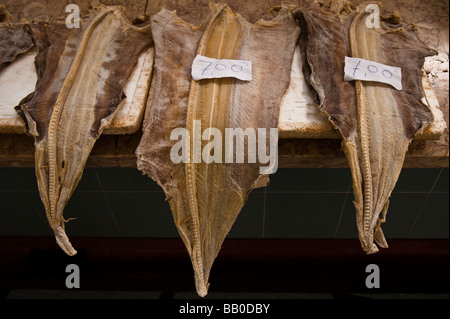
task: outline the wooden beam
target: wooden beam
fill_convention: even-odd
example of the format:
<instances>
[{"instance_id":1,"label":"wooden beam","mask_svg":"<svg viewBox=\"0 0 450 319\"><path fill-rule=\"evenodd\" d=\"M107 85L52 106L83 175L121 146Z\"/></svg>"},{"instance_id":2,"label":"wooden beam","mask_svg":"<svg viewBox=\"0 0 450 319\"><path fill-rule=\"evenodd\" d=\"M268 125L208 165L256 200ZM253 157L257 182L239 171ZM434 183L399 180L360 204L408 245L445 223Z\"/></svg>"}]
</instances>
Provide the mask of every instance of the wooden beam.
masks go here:
<instances>
[{"instance_id":1,"label":"wooden beam","mask_svg":"<svg viewBox=\"0 0 450 319\"><path fill-rule=\"evenodd\" d=\"M347 159L341 149L341 141L337 139L281 139L279 143L279 167L284 168L333 168L348 167ZM131 135L104 135L96 143L87 163L87 167L136 167L136 161L135 150L140 141L141 132ZM449 167L449 161L448 144L441 141L415 141L411 145L405 161L404 167L411 168L434 168ZM34 167L34 139L25 135L0 135L0 167Z\"/></svg>"}]
</instances>

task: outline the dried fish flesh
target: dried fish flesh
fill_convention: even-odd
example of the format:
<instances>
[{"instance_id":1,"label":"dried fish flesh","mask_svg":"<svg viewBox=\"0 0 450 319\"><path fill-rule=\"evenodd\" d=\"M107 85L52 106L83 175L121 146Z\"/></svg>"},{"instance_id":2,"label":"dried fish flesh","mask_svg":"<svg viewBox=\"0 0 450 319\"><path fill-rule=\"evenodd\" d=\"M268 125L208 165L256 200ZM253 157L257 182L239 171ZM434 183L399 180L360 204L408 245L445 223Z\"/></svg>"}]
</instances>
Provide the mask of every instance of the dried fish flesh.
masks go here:
<instances>
[{"instance_id":1,"label":"dried fish flesh","mask_svg":"<svg viewBox=\"0 0 450 319\"><path fill-rule=\"evenodd\" d=\"M12 16L7 12L5 7L0 4L0 70L9 63L15 60L17 56L28 51L33 47L33 43L31 35L25 23L11 23Z\"/></svg>"},{"instance_id":2,"label":"dried fish flesh","mask_svg":"<svg viewBox=\"0 0 450 319\"><path fill-rule=\"evenodd\" d=\"M201 297L207 295L210 270L224 240L231 228L252 189L266 185L269 176L260 174L259 163L230 164L204 161L196 163L193 152L188 155L189 160L185 163L173 163L170 159L170 150L178 142L170 139L171 132L178 128L186 128L190 136L196 136L199 131L209 132L209 139L202 140L200 146L204 150L210 142L213 128L223 136L226 128L277 128L281 98L289 85L290 71L295 46L300 30L289 9L283 5L274 20L250 24L238 14L234 14L225 4L211 4L212 11L207 24L196 27L184 22L173 13L164 10L152 18L152 29L156 53L152 97L148 104L142 139L137 151L138 168L155 180L164 189L172 211L176 225L192 260L197 291ZM245 60L253 62L253 79L250 83L228 78L192 81L190 69L196 54L217 59ZM190 140L188 149L194 150L196 146Z\"/></svg>"},{"instance_id":3,"label":"dried fish flesh","mask_svg":"<svg viewBox=\"0 0 450 319\"><path fill-rule=\"evenodd\" d=\"M84 21L79 29L67 29L64 20L57 20L49 26L43 22L31 25L34 40L39 50L36 62L38 81L35 92L23 100L17 108L28 124L28 132L35 137L35 162L38 185L49 223L61 248L70 256L76 253L65 232L65 221L63 217L63 210L81 178L85 164L95 142L105 128L109 126L119 104L124 98L123 89L137 62L140 53L152 44L150 26L139 28L132 25L125 17L123 7L102 7L98 8Z\"/></svg>"},{"instance_id":4,"label":"dried fish flesh","mask_svg":"<svg viewBox=\"0 0 450 319\"><path fill-rule=\"evenodd\" d=\"M414 26L400 24L398 17L385 19L378 28L367 28L366 21L371 13L366 11L367 3L363 3L351 13L350 6L336 13L315 7L305 8L297 12L304 32L300 38L308 64L304 68L306 76L319 99L321 109L343 136L343 147L352 171L358 232L362 247L368 254L377 252L378 248L374 241L381 247L387 247L387 243L380 226L385 220L390 197L402 168L408 146L416 133L428 126L433 120L432 112L421 101L423 95L422 86L422 68L425 57L436 53L419 40ZM403 90L397 90L384 83L360 81L352 82L344 82L344 66L345 56L359 58L402 68Z\"/></svg>"}]
</instances>

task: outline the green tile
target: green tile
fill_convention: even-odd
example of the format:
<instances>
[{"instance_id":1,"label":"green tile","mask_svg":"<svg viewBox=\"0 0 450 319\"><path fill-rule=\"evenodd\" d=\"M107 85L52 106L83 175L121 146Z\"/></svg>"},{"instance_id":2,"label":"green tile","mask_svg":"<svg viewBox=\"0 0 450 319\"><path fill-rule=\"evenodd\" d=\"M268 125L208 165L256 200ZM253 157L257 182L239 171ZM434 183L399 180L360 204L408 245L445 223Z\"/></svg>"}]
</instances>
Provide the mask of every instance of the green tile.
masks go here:
<instances>
[{"instance_id":1,"label":"green tile","mask_svg":"<svg viewBox=\"0 0 450 319\"><path fill-rule=\"evenodd\" d=\"M18 168L14 171L17 177L20 184L24 190L31 191L38 191L37 179L34 168ZM76 190L81 191L101 191L101 187L97 177L95 168L85 168L82 177L76 189Z\"/></svg>"},{"instance_id":2,"label":"green tile","mask_svg":"<svg viewBox=\"0 0 450 319\"><path fill-rule=\"evenodd\" d=\"M165 200L165 195L162 193L119 193L108 193L107 195L112 207L113 212L120 229L122 236L129 237L179 238L169 205ZM250 194L249 198L232 228L229 237L236 238L260 238L262 233L262 220L264 200L264 194Z\"/></svg>"},{"instance_id":3,"label":"green tile","mask_svg":"<svg viewBox=\"0 0 450 319\"><path fill-rule=\"evenodd\" d=\"M119 193L108 193L107 195L122 236L127 237L144 237L167 238L177 238L179 237L170 209L168 202L165 201L165 195L162 193Z\"/></svg>"},{"instance_id":4,"label":"green tile","mask_svg":"<svg viewBox=\"0 0 450 319\"><path fill-rule=\"evenodd\" d=\"M390 203L386 221L382 226L383 231L388 241L391 238L414 238L414 234L410 232L413 225L415 220L418 215L423 204L427 197L427 194L423 193L417 194L393 193L390 199Z\"/></svg>"},{"instance_id":5,"label":"green tile","mask_svg":"<svg viewBox=\"0 0 450 319\"><path fill-rule=\"evenodd\" d=\"M345 198L345 194L319 194L315 193L309 194L296 194L268 193L266 199L266 208L265 227L264 234L266 238L333 238L335 233L340 214Z\"/></svg>"},{"instance_id":6,"label":"green tile","mask_svg":"<svg viewBox=\"0 0 450 319\"><path fill-rule=\"evenodd\" d=\"M34 168L15 168L15 173L23 189L27 191L37 192L38 190L37 179L36 175L35 170Z\"/></svg>"},{"instance_id":7,"label":"green tile","mask_svg":"<svg viewBox=\"0 0 450 319\"><path fill-rule=\"evenodd\" d=\"M100 184L98 175L97 174L97 169L95 168L85 168L81 179L76 189L76 191L102 191L102 188Z\"/></svg>"},{"instance_id":8,"label":"green tile","mask_svg":"<svg viewBox=\"0 0 450 319\"><path fill-rule=\"evenodd\" d=\"M404 168L402 170L394 190L396 192L429 192L434 184L439 174L440 169L432 169Z\"/></svg>"},{"instance_id":9,"label":"green tile","mask_svg":"<svg viewBox=\"0 0 450 319\"><path fill-rule=\"evenodd\" d=\"M77 218L66 223L66 233L70 236L114 237L119 236L119 232L107 202L103 193L97 192L75 192L65 208L64 213L64 217L66 220L70 218Z\"/></svg>"},{"instance_id":10,"label":"green tile","mask_svg":"<svg viewBox=\"0 0 450 319\"><path fill-rule=\"evenodd\" d=\"M153 191L162 192L162 189L152 179L147 176L144 176L139 170L132 168L97 168L97 172L100 178L102 184L105 191Z\"/></svg>"},{"instance_id":11,"label":"green tile","mask_svg":"<svg viewBox=\"0 0 450 319\"><path fill-rule=\"evenodd\" d=\"M49 227L48 224L45 209L40 196L39 192L32 192L28 191L27 194L30 203L38 214L42 220L44 220L46 225Z\"/></svg>"},{"instance_id":12,"label":"green tile","mask_svg":"<svg viewBox=\"0 0 450 319\"><path fill-rule=\"evenodd\" d=\"M432 194L433 200L430 196L429 203L425 206L421 216L412 230L411 229L428 195L424 193L394 193L391 195L389 209L386 217L386 221L382 226L383 231L387 240L397 238L403 238L407 239L414 238L440 238L448 236L448 194ZM353 204L353 194L348 199L340 222L340 226L336 238L358 238L356 219L356 210ZM441 196L442 198L435 200L435 196L437 197Z\"/></svg>"},{"instance_id":13,"label":"green tile","mask_svg":"<svg viewBox=\"0 0 450 319\"><path fill-rule=\"evenodd\" d=\"M436 192L449 192L449 169L447 168L443 168L442 171L433 191Z\"/></svg>"},{"instance_id":14,"label":"green tile","mask_svg":"<svg viewBox=\"0 0 450 319\"><path fill-rule=\"evenodd\" d=\"M2 207L0 213L0 235L5 236L43 236L51 234L45 220L43 218L36 210L33 206L26 192L0 192L0 203L2 203Z\"/></svg>"},{"instance_id":15,"label":"green tile","mask_svg":"<svg viewBox=\"0 0 450 319\"><path fill-rule=\"evenodd\" d=\"M270 192L293 192L297 191L316 192L346 192L351 180L351 173L349 169L304 169L280 168L275 174L271 175L271 179L267 191Z\"/></svg>"},{"instance_id":16,"label":"green tile","mask_svg":"<svg viewBox=\"0 0 450 319\"><path fill-rule=\"evenodd\" d=\"M0 168L0 191L5 190L20 191L24 190L19 180L15 171L17 169L13 168Z\"/></svg>"},{"instance_id":17,"label":"green tile","mask_svg":"<svg viewBox=\"0 0 450 319\"><path fill-rule=\"evenodd\" d=\"M449 238L449 197L448 193L432 193L429 197L412 231L413 238Z\"/></svg>"},{"instance_id":18,"label":"green tile","mask_svg":"<svg viewBox=\"0 0 450 319\"><path fill-rule=\"evenodd\" d=\"M353 201L354 201L354 197L353 193L349 193L345 201L345 205L344 210L339 213L340 215L339 227L337 227L337 231L335 233L335 238L348 239L353 239L358 238L358 233L356 221L356 210Z\"/></svg>"},{"instance_id":19,"label":"green tile","mask_svg":"<svg viewBox=\"0 0 450 319\"><path fill-rule=\"evenodd\" d=\"M264 193L258 193L252 192L249 197L243 208L237 218L228 236L230 238L262 238L263 224L264 202Z\"/></svg>"}]
</instances>

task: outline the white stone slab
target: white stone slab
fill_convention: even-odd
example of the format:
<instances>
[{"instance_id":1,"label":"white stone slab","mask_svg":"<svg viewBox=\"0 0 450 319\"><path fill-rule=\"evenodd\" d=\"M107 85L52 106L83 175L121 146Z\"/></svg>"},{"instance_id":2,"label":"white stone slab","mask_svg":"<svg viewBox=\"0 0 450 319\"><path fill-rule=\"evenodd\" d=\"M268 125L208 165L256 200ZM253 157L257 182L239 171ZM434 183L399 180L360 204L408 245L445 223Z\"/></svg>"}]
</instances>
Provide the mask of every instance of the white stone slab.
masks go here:
<instances>
[{"instance_id":1,"label":"white stone slab","mask_svg":"<svg viewBox=\"0 0 450 319\"><path fill-rule=\"evenodd\" d=\"M37 75L34 64L34 60L38 50L35 47L34 49L18 57L15 61L0 72L0 133L13 134L26 134L26 127L24 122L20 116L18 116L14 108L25 97L34 91L37 79Z\"/></svg>"},{"instance_id":2,"label":"white stone slab","mask_svg":"<svg viewBox=\"0 0 450 319\"><path fill-rule=\"evenodd\" d=\"M299 46L297 46L294 54L291 72L291 80L290 85L283 98L280 110L279 127L278 125L280 138L333 138L337 139L342 138L340 134L331 124L326 115L322 114L313 99L308 86L304 78L302 70L303 61ZM425 98L421 101L429 107L434 117L434 122L416 135L416 139L437 139L445 132L446 126L445 120L436 97L427 76L424 71L422 84Z\"/></svg>"},{"instance_id":3,"label":"white stone slab","mask_svg":"<svg viewBox=\"0 0 450 319\"><path fill-rule=\"evenodd\" d=\"M25 123L19 115L15 112L14 107L25 97L34 91L37 79L36 70L34 64L34 59L37 53L36 48L21 56L15 61L4 69L0 74L0 134L26 134L26 127ZM123 100L109 128L105 129L104 134L131 134L135 132L139 129L144 115L145 107L149 91L154 57L154 49L150 48L139 57L138 63L127 84L124 91L127 98Z\"/></svg>"},{"instance_id":4,"label":"white stone slab","mask_svg":"<svg viewBox=\"0 0 450 319\"><path fill-rule=\"evenodd\" d=\"M291 84L282 101L279 123L279 137L284 138L332 138L337 139L341 138L340 133L332 127L326 116L320 112L312 97L311 93L301 71L303 63L299 46L295 51L291 73ZM34 90L37 77L34 65L34 57L37 51L32 51L19 58L0 73L0 134L26 134L25 122L14 112L14 107L26 96ZM154 56L154 49L150 49L141 55L139 62L125 89L125 93L127 97L119 107L118 111L110 127L104 131L104 134L131 134L137 131L141 125L149 92ZM424 73L423 84L425 96L423 103L429 106L436 120L416 136L417 139L437 139L444 133L446 126L443 114L427 76Z\"/></svg>"}]
</instances>

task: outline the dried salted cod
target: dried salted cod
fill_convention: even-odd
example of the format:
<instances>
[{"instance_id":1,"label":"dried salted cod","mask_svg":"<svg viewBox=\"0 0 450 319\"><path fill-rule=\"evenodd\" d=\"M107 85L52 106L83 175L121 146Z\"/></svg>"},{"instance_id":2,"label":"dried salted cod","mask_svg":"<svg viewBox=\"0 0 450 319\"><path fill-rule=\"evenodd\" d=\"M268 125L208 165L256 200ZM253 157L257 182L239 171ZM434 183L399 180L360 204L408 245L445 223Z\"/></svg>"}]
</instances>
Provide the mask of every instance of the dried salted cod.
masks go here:
<instances>
[{"instance_id":1,"label":"dried salted cod","mask_svg":"<svg viewBox=\"0 0 450 319\"><path fill-rule=\"evenodd\" d=\"M6 10L5 6L0 4L0 70L6 65L11 62L14 61L17 56L28 51L33 47L33 43L31 35L25 23L11 23L12 17Z\"/></svg>"},{"instance_id":2,"label":"dried salted cod","mask_svg":"<svg viewBox=\"0 0 450 319\"><path fill-rule=\"evenodd\" d=\"M124 98L123 89L137 62L139 54L152 43L150 26L139 28L130 24L125 17L123 7L100 7L82 24L80 29L68 29L65 25L64 20L56 22L49 26L43 23L32 25L33 36L39 50L36 62L38 80L36 91L22 101L18 108L27 121L29 133L35 137L35 160L38 185L49 223L61 248L70 256L76 253L65 233L64 226L63 210L81 178L88 157L95 142L111 121L119 104Z\"/></svg>"},{"instance_id":3,"label":"dried salted cod","mask_svg":"<svg viewBox=\"0 0 450 319\"><path fill-rule=\"evenodd\" d=\"M183 21L173 13L163 10L152 18L152 29L156 52L152 97L148 104L143 137L137 150L138 168L155 180L164 189L172 211L176 225L192 260L197 291L201 297L208 293L208 280L211 268L223 242L252 189L266 185L269 177L260 174L260 163L248 163L247 156L244 164L231 163L226 164L224 160L225 152L219 155L208 148L212 140L223 145L226 128L256 129L277 128L280 102L284 92L289 85L290 69L296 41L299 34L299 28L288 8L283 6L272 21L261 21L251 24L222 4L211 5L212 12L206 25L195 27ZM251 61L253 65L253 79L250 83L228 78L192 81L191 66L196 54L217 59L234 59ZM169 154L175 145L184 141L171 140L171 132L178 128L186 128L191 139L186 142L189 149L207 154L200 163L195 163L194 152L186 154L187 163L173 163ZM269 143L269 130L263 140L266 147ZM203 136L203 140L195 145L195 136ZM217 160L207 165L212 156Z\"/></svg>"},{"instance_id":4,"label":"dried salted cod","mask_svg":"<svg viewBox=\"0 0 450 319\"><path fill-rule=\"evenodd\" d=\"M300 40L308 63L305 67L305 73L310 80L310 84L318 95L321 109L343 136L343 147L349 162L352 173L358 231L362 248L368 253L376 253L378 249L374 241L381 247L388 247L380 226L385 220L390 197L402 168L408 146L416 133L430 124L433 120L432 112L421 101L423 96L422 85L422 69L424 57L436 54L418 39L414 26L402 26L398 16L388 16L379 28L367 28L366 21L371 12L366 12L367 3L363 3L350 15L340 15L318 8L305 8L298 12L303 32ZM402 68L402 91L397 90L387 84L367 81L345 82L344 77L345 56L360 58ZM349 5L345 10L338 13L349 12Z\"/></svg>"}]
</instances>

